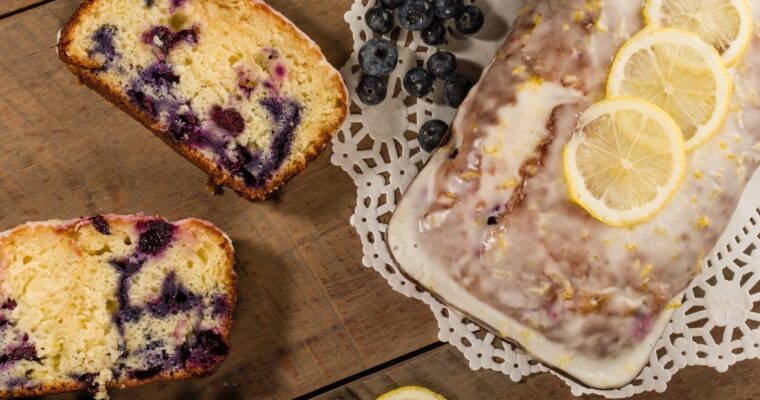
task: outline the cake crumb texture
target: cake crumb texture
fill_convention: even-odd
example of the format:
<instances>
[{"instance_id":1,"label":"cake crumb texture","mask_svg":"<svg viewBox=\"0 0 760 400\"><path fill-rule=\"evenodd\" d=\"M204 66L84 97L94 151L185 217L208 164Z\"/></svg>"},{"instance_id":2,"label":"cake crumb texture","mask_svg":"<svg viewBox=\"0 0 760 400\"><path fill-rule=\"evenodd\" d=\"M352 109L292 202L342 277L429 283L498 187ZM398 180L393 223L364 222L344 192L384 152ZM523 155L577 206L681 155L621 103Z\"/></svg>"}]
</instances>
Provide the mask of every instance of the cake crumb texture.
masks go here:
<instances>
[{"instance_id":1,"label":"cake crumb texture","mask_svg":"<svg viewBox=\"0 0 760 400\"><path fill-rule=\"evenodd\" d=\"M158 217L108 215L73 220L25 224L0 235L0 396L24 396L83 389L98 393L98 398L107 398L106 387L130 386L155 380L190 377L214 372L228 352L232 309L235 301L235 278L232 247L227 237L210 223L191 219L172 223Z\"/></svg>"},{"instance_id":2,"label":"cake crumb texture","mask_svg":"<svg viewBox=\"0 0 760 400\"><path fill-rule=\"evenodd\" d=\"M345 118L347 107L346 88L339 73L326 61L317 45L277 12L259 0L148 0L144 1L90 0L84 3L64 29L59 44L59 55L69 68L86 83L134 116L176 150L210 174L216 183L229 186L248 199L264 198L305 167L306 163L320 152Z\"/></svg>"}]
</instances>

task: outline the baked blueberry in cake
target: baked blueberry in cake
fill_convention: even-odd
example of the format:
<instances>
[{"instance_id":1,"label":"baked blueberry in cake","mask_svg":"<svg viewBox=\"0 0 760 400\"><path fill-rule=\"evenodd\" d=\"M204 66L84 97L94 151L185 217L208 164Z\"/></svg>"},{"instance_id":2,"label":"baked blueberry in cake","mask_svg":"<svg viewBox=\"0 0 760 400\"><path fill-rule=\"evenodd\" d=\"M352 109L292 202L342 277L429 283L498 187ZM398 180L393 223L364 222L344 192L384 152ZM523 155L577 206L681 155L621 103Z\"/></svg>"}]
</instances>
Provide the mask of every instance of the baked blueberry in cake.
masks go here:
<instances>
[{"instance_id":1,"label":"baked blueberry in cake","mask_svg":"<svg viewBox=\"0 0 760 400\"><path fill-rule=\"evenodd\" d=\"M346 89L338 72L328 64L317 45L281 15L260 0L153 0L149 1L89 0L84 2L63 30L58 44L59 56L76 76L144 124L174 149L208 173L214 184L228 186L250 200L263 199L304 168L323 148L345 118L347 107Z\"/></svg>"},{"instance_id":2,"label":"baked blueberry in cake","mask_svg":"<svg viewBox=\"0 0 760 400\"><path fill-rule=\"evenodd\" d=\"M158 380L179 379L208 374L217 369L228 353L232 309L235 303L236 276L233 267L233 249L227 236L208 222L192 219L172 223L159 217L106 215L72 220L25 224L0 234L0 397L28 396L83 389L96 393L97 398L107 398L107 387L131 386Z\"/></svg>"}]
</instances>

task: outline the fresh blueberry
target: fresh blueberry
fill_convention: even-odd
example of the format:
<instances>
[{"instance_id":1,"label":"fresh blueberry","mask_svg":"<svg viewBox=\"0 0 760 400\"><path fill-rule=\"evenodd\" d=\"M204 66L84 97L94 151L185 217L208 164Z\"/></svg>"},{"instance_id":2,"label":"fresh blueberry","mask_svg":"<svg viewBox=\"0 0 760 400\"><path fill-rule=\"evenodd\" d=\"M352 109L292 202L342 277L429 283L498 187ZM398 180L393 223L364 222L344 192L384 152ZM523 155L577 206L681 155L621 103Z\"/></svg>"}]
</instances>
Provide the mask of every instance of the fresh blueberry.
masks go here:
<instances>
[{"instance_id":1,"label":"fresh blueberry","mask_svg":"<svg viewBox=\"0 0 760 400\"><path fill-rule=\"evenodd\" d=\"M392 31L395 25L394 16L392 12L385 8L377 6L368 9L365 15L365 19L367 24L373 32L380 34L386 34Z\"/></svg>"},{"instance_id":2,"label":"fresh blueberry","mask_svg":"<svg viewBox=\"0 0 760 400\"><path fill-rule=\"evenodd\" d=\"M421 31L428 27L434 20L435 12L433 5L426 0L404 0L399 9L398 16L400 25L404 28L410 31Z\"/></svg>"},{"instance_id":3,"label":"fresh blueberry","mask_svg":"<svg viewBox=\"0 0 760 400\"><path fill-rule=\"evenodd\" d=\"M445 142L449 128L447 124L440 120L435 119L425 122L422 126L419 132L418 138L421 148L426 152L431 153Z\"/></svg>"},{"instance_id":4,"label":"fresh blueberry","mask_svg":"<svg viewBox=\"0 0 760 400\"><path fill-rule=\"evenodd\" d=\"M378 4L383 7L389 9L394 9L398 8L401 4L403 0L378 0Z\"/></svg>"},{"instance_id":5,"label":"fresh blueberry","mask_svg":"<svg viewBox=\"0 0 760 400\"><path fill-rule=\"evenodd\" d=\"M456 18L455 23L457 30L462 33L469 35L477 33L483 27L485 20L484 14L482 12L478 7L470 5L470 6L465 7L464 11Z\"/></svg>"},{"instance_id":6,"label":"fresh blueberry","mask_svg":"<svg viewBox=\"0 0 760 400\"><path fill-rule=\"evenodd\" d=\"M403 85L406 91L411 95L418 98L423 97L429 94L433 87L433 77L426 69L419 67L415 67L407 72L403 80Z\"/></svg>"},{"instance_id":7,"label":"fresh blueberry","mask_svg":"<svg viewBox=\"0 0 760 400\"><path fill-rule=\"evenodd\" d=\"M365 74L378 77L384 77L389 75L396 67L398 63L398 50L392 43L384 39L371 39L364 44L359 53L359 62L362 69Z\"/></svg>"},{"instance_id":8,"label":"fresh blueberry","mask_svg":"<svg viewBox=\"0 0 760 400\"><path fill-rule=\"evenodd\" d=\"M457 65L457 58L453 53L444 51L438 51L429 57L426 63L426 66L428 70L435 78L443 80L449 77L456 71Z\"/></svg>"},{"instance_id":9,"label":"fresh blueberry","mask_svg":"<svg viewBox=\"0 0 760 400\"><path fill-rule=\"evenodd\" d=\"M370 75L364 75L361 79L357 88L357 94L362 102L368 105L376 105L382 103L386 97L387 93L387 86L384 80Z\"/></svg>"},{"instance_id":10,"label":"fresh blueberry","mask_svg":"<svg viewBox=\"0 0 760 400\"><path fill-rule=\"evenodd\" d=\"M462 104L473 85L470 79L458 73L454 73L446 79L444 86L444 100L446 104L454 108L458 108Z\"/></svg>"},{"instance_id":11,"label":"fresh blueberry","mask_svg":"<svg viewBox=\"0 0 760 400\"><path fill-rule=\"evenodd\" d=\"M223 109L220 105L214 105L211 110L211 119L218 127L234 135L237 135L243 132L245 128L245 121L239 112L232 108Z\"/></svg>"},{"instance_id":12,"label":"fresh blueberry","mask_svg":"<svg viewBox=\"0 0 760 400\"><path fill-rule=\"evenodd\" d=\"M435 13L438 18L444 19L455 18L459 16L463 12L464 8L464 0L432 0L433 4L435 8Z\"/></svg>"},{"instance_id":13,"label":"fresh blueberry","mask_svg":"<svg viewBox=\"0 0 760 400\"><path fill-rule=\"evenodd\" d=\"M424 29L421 34L422 41L426 44L430 46L438 46L442 45L446 43L446 29L442 23L438 21L434 21L431 25Z\"/></svg>"}]
</instances>

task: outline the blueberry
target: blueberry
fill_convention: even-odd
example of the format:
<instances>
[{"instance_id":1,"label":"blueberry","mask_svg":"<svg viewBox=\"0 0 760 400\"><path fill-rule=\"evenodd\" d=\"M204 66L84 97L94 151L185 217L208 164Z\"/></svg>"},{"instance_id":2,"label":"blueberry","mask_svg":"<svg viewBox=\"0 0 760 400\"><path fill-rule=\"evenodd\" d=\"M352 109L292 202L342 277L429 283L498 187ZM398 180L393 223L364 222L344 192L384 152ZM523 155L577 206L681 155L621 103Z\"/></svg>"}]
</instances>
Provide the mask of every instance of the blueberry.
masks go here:
<instances>
[{"instance_id":1,"label":"blueberry","mask_svg":"<svg viewBox=\"0 0 760 400\"><path fill-rule=\"evenodd\" d=\"M228 312L230 308L227 298L223 295L220 294L215 296L212 300L213 307L212 310L212 316L217 317L223 315Z\"/></svg>"},{"instance_id":2,"label":"blueberry","mask_svg":"<svg viewBox=\"0 0 760 400\"><path fill-rule=\"evenodd\" d=\"M165 26L156 26L142 33L141 38L144 43L154 47L160 52L161 58L165 57L169 52L181 42L185 41L191 44L194 44L198 42L197 32L193 29L186 29L178 32L174 32L169 28Z\"/></svg>"},{"instance_id":3,"label":"blueberry","mask_svg":"<svg viewBox=\"0 0 760 400\"><path fill-rule=\"evenodd\" d=\"M385 39L371 39L364 44L359 53L359 61L361 68L365 74L378 77L384 77L389 75L396 67L398 63L398 51L395 46Z\"/></svg>"},{"instance_id":4,"label":"blueberry","mask_svg":"<svg viewBox=\"0 0 760 400\"><path fill-rule=\"evenodd\" d=\"M421 31L429 26L433 22L435 14L434 8L432 4L425 0L404 0L399 10L398 15L400 25L404 28L410 31Z\"/></svg>"},{"instance_id":5,"label":"blueberry","mask_svg":"<svg viewBox=\"0 0 760 400\"><path fill-rule=\"evenodd\" d=\"M446 29L443 24L435 20L431 25L424 29L421 34L422 41L426 44L430 46L438 46L442 45L446 43Z\"/></svg>"},{"instance_id":6,"label":"blueberry","mask_svg":"<svg viewBox=\"0 0 760 400\"><path fill-rule=\"evenodd\" d=\"M440 120L435 119L425 122L422 126L419 132L418 138L421 148L426 152L431 153L446 141L449 128L447 124Z\"/></svg>"},{"instance_id":7,"label":"blueberry","mask_svg":"<svg viewBox=\"0 0 760 400\"><path fill-rule=\"evenodd\" d=\"M457 65L457 58L453 53L444 51L438 51L429 57L426 63L426 66L428 70L435 78L443 80L449 77L456 71Z\"/></svg>"},{"instance_id":8,"label":"blueberry","mask_svg":"<svg viewBox=\"0 0 760 400\"><path fill-rule=\"evenodd\" d=\"M362 102L368 105L376 105L382 103L386 97L387 93L387 84L381 79L373 76L365 75L361 79L357 88L357 94Z\"/></svg>"},{"instance_id":9,"label":"blueberry","mask_svg":"<svg viewBox=\"0 0 760 400\"><path fill-rule=\"evenodd\" d=\"M176 274L173 270L165 278L162 284L160 296L156 300L152 301L148 304L149 311L156 316L160 317L164 317L170 314L176 315L177 313L187 311L195 307L198 303L199 299L183 285L177 281Z\"/></svg>"},{"instance_id":10,"label":"blueberry","mask_svg":"<svg viewBox=\"0 0 760 400\"><path fill-rule=\"evenodd\" d=\"M100 233L104 235L110 235L110 227L108 222L102 215L96 215L89 217L89 221L95 230Z\"/></svg>"},{"instance_id":11,"label":"blueberry","mask_svg":"<svg viewBox=\"0 0 760 400\"><path fill-rule=\"evenodd\" d=\"M96 381L97 374L93 373L86 373L82 374L77 378L79 382L81 382L86 389L92 392L94 392L98 389L99 385Z\"/></svg>"},{"instance_id":12,"label":"blueberry","mask_svg":"<svg viewBox=\"0 0 760 400\"><path fill-rule=\"evenodd\" d=\"M280 168L289 156L294 143L296 130L300 125L302 118L302 106L294 100L285 98L280 96L273 96L261 100L260 104L267 110L270 120L275 121L268 152L264 161L257 159L255 154L253 161L247 165L252 165L258 168L258 174L256 178L260 185L264 183L270 178L272 174Z\"/></svg>"},{"instance_id":13,"label":"blueberry","mask_svg":"<svg viewBox=\"0 0 760 400\"><path fill-rule=\"evenodd\" d=\"M157 255L167 247L172 240L177 227L163 220L150 220L148 221L140 221L137 225L137 229L140 233L137 249L141 253L149 255Z\"/></svg>"},{"instance_id":14,"label":"blueberry","mask_svg":"<svg viewBox=\"0 0 760 400\"><path fill-rule=\"evenodd\" d=\"M0 305L0 309L14 310L17 306L17 302L14 300L9 298L4 302L3 303L1 307Z\"/></svg>"},{"instance_id":15,"label":"blueberry","mask_svg":"<svg viewBox=\"0 0 760 400\"><path fill-rule=\"evenodd\" d=\"M387 9L376 6L368 10L365 15L365 21L372 31L382 35L391 32L395 25L394 16L392 12Z\"/></svg>"},{"instance_id":16,"label":"blueberry","mask_svg":"<svg viewBox=\"0 0 760 400\"><path fill-rule=\"evenodd\" d=\"M14 347L5 349L4 352L0 357L0 366L4 366L4 364L11 362L15 362L23 360L32 361L39 361L39 360L36 348L32 343L28 343L28 336L24 335L22 343Z\"/></svg>"},{"instance_id":17,"label":"blueberry","mask_svg":"<svg viewBox=\"0 0 760 400\"><path fill-rule=\"evenodd\" d=\"M464 10L464 0L432 0L433 4L435 8L435 13L438 18L447 19L451 18L455 18L461 15Z\"/></svg>"},{"instance_id":18,"label":"blueberry","mask_svg":"<svg viewBox=\"0 0 760 400\"><path fill-rule=\"evenodd\" d=\"M192 367L207 367L215 364L228 353L228 348L221 335L212 330L205 330L198 333L192 345L186 342L179 348L180 357L187 366Z\"/></svg>"},{"instance_id":19,"label":"blueberry","mask_svg":"<svg viewBox=\"0 0 760 400\"><path fill-rule=\"evenodd\" d=\"M88 52L89 57L95 54L101 54L107 62L113 61L117 54L114 45L114 37L117 31L116 27L109 25L103 25L96 30L92 35L93 47Z\"/></svg>"},{"instance_id":20,"label":"blueberry","mask_svg":"<svg viewBox=\"0 0 760 400\"><path fill-rule=\"evenodd\" d=\"M429 94L433 87L433 76L424 68L417 67L408 71L404 77L403 81L403 85L406 91L411 95L415 97L423 97Z\"/></svg>"},{"instance_id":21,"label":"blueberry","mask_svg":"<svg viewBox=\"0 0 760 400\"><path fill-rule=\"evenodd\" d=\"M485 20L484 15L478 7L470 5L465 8L461 15L456 18L455 23L457 30L462 33L468 35L477 33L483 27Z\"/></svg>"},{"instance_id":22,"label":"blueberry","mask_svg":"<svg viewBox=\"0 0 760 400\"><path fill-rule=\"evenodd\" d=\"M237 135L243 132L245 128L245 121L239 112L232 108L223 109L219 104L212 107L210 115L213 122L220 128L234 135Z\"/></svg>"},{"instance_id":23,"label":"blueberry","mask_svg":"<svg viewBox=\"0 0 760 400\"><path fill-rule=\"evenodd\" d=\"M457 73L455 73L446 79L444 86L444 100L446 104L454 108L458 108L465 99L473 85L469 78Z\"/></svg>"},{"instance_id":24,"label":"blueberry","mask_svg":"<svg viewBox=\"0 0 760 400\"><path fill-rule=\"evenodd\" d=\"M389 9L394 9L398 8L401 4L403 0L378 0L378 4L383 7Z\"/></svg>"},{"instance_id":25,"label":"blueberry","mask_svg":"<svg viewBox=\"0 0 760 400\"><path fill-rule=\"evenodd\" d=\"M220 151L221 160L220 163L233 173L237 173L244 169L245 165L252 161L253 156L249 149L237 143L234 147L229 148L225 146Z\"/></svg>"},{"instance_id":26,"label":"blueberry","mask_svg":"<svg viewBox=\"0 0 760 400\"><path fill-rule=\"evenodd\" d=\"M179 83L180 77L173 70L172 66L163 61L159 61L151 64L139 72L140 79L147 85L156 88L168 87Z\"/></svg>"},{"instance_id":27,"label":"blueberry","mask_svg":"<svg viewBox=\"0 0 760 400\"><path fill-rule=\"evenodd\" d=\"M191 110L180 114L174 113L170 114L170 119L169 130L175 140L198 145L205 144L206 140L200 132L200 122L195 113Z\"/></svg>"}]
</instances>

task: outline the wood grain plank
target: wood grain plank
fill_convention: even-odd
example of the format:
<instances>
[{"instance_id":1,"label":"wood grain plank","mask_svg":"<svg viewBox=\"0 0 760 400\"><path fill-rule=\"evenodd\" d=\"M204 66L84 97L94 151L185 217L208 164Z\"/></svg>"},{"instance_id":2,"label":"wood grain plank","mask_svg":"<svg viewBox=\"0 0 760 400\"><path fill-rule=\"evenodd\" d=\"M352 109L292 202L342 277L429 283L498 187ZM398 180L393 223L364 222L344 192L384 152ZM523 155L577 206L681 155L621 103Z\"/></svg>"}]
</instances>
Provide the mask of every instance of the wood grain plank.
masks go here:
<instances>
[{"instance_id":1,"label":"wood grain plank","mask_svg":"<svg viewBox=\"0 0 760 400\"><path fill-rule=\"evenodd\" d=\"M403 385L420 385L439 392L449 400L491 399L532 400L538 399L569 400L579 399L571 394L569 388L558 378L549 374L540 374L529 377L522 382L516 383L503 374L492 371L472 371L459 351L450 346L445 346L319 396L314 400L373 400L383 393ZM674 376L665 393L645 393L631 398L635 400L684 400L707 399L748 400L760 398L760 386L756 383L760 375L760 359L740 363L732 367L728 373L720 373L705 367L692 367L681 371ZM582 396L587 400L602 400L600 396Z\"/></svg>"},{"instance_id":2,"label":"wood grain plank","mask_svg":"<svg viewBox=\"0 0 760 400\"><path fill-rule=\"evenodd\" d=\"M32 6L36 4L44 3L47 0L0 0L0 16L8 15L21 9Z\"/></svg>"},{"instance_id":3,"label":"wood grain plank","mask_svg":"<svg viewBox=\"0 0 760 400\"><path fill-rule=\"evenodd\" d=\"M231 355L217 374L201 380L157 384L113 393L113 399L218 399L289 398L311 391L434 342L437 330L433 315L425 305L394 293L379 275L361 266L360 240L348 222L355 205L355 188L346 174L329 163L329 150L284 190L282 203L249 203L229 192L218 198L207 194L204 174L178 156L136 122L91 91L74 83L74 78L57 59L54 47L56 33L76 8L78 0L59 0L0 20L0 88L0 211L0 227L5 229L26 221L73 217L104 212L160 214L173 219L193 216L211 220L231 235L237 251L240 280ZM309 2L273 0L273 4L323 46L329 61L340 66L349 56L352 38L341 16L352 0ZM50 398L78 398L71 395Z\"/></svg>"}]
</instances>

